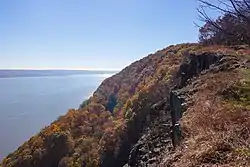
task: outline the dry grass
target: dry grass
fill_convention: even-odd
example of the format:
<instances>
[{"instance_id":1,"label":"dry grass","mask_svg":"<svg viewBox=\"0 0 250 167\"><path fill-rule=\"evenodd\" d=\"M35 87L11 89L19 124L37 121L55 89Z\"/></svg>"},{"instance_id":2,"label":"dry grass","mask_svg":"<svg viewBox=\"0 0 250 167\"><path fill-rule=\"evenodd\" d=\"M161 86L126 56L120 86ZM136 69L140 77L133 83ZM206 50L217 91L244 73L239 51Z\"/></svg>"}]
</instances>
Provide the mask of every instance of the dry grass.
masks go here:
<instances>
[{"instance_id":1,"label":"dry grass","mask_svg":"<svg viewBox=\"0 0 250 167\"><path fill-rule=\"evenodd\" d=\"M205 76L201 76L199 79L199 85L197 86L198 92L192 97L193 103L189 108L183 117L181 123L185 138L181 146L172 157L166 160L169 165L172 160L171 166L181 167L206 166L219 166L223 167L230 166L234 167L239 166L250 166L250 112L248 104L238 103L233 99L234 101L227 99L226 101L222 94L239 84L239 82L246 76L242 74L240 70L230 72L214 74L209 74Z\"/></svg>"},{"instance_id":2,"label":"dry grass","mask_svg":"<svg viewBox=\"0 0 250 167\"><path fill-rule=\"evenodd\" d=\"M120 146L119 142L123 137L125 132L126 126L133 125L141 125L148 112L151 105L168 95L171 78L177 71L184 56L190 53L201 53L206 52L235 55L240 54L245 54L249 55L249 50L235 50L221 46L203 47L197 44L187 44L189 43L170 46L133 63L117 74L103 81L91 98L83 104L81 109L77 110L70 110L66 115L61 117L29 140L25 143L17 150L5 158L3 162L3 166L27 167L52 166L51 164L58 164L59 160L68 161L69 166L79 167L84 162L91 166L99 166L101 157L106 154L106 150L111 150L110 153L115 153ZM249 121L242 118L249 118L248 110L244 107L230 103L226 104L222 103L223 99L217 94L227 90L238 81L240 77L237 73L231 74L221 73L217 75L207 75L200 78L199 90L193 98L194 104L183 118L183 126L186 136L185 145L187 148L182 149L183 157L181 160L176 160L176 166L186 166L185 161L191 166L194 164L206 164L209 162L224 164L231 162L230 158L240 157L246 163L245 157L250 154L247 145L249 141L242 138L249 129L241 129L248 126ZM63 142L65 146L60 149L69 148L63 152L59 149L51 149L46 145L54 145L54 141L49 139L59 136L68 139ZM116 94L117 103L112 114L107 107L111 94ZM231 155L224 155L224 152L235 153ZM138 133L141 131L131 128L134 132ZM240 104L245 103L244 98ZM231 138L236 141L231 142Z\"/></svg>"}]
</instances>

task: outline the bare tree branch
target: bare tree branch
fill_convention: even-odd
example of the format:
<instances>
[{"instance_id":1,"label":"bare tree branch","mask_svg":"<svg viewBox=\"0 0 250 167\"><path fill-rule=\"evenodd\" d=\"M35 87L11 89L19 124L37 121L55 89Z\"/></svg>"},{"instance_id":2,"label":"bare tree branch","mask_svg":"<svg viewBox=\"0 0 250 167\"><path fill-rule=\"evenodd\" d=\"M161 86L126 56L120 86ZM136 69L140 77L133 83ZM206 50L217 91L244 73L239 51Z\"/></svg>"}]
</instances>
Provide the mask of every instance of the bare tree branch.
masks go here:
<instances>
[{"instance_id":1,"label":"bare tree branch","mask_svg":"<svg viewBox=\"0 0 250 167\"><path fill-rule=\"evenodd\" d=\"M250 2L248 2L245 0L243 0L244 3L249 10L250 10Z\"/></svg>"},{"instance_id":2,"label":"bare tree branch","mask_svg":"<svg viewBox=\"0 0 250 167\"><path fill-rule=\"evenodd\" d=\"M210 7L211 9L211 7L220 11L224 12L225 13L229 13L235 15L236 13L229 10L224 9L215 5L203 0L200 0L198 1L204 4L208 6L206 7Z\"/></svg>"},{"instance_id":3,"label":"bare tree branch","mask_svg":"<svg viewBox=\"0 0 250 167\"><path fill-rule=\"evenodd\" d=\"M202 20L203 17L204 21L208 22L218 29L222 30L220 26L215 23L204 11L205 10L201 8L201 9L202 10L198 9L198 13L200 14Z\"/></svg>"},{"instance_id":4,"label":"bare tree branch","mask_svg":"<svg viewBox=\"0 0 250 167\"><path fill-rule=\"evenodd\" d=\"M216 5L213 4L207 1L203 0L197 0L201 3L205 5L206 5L206 7L215 9L223 12L226 13L233 15L242 17L244 19L250 24L250 18L243 14L241 11L245 10L248 12L250 12L250 10L246 10L246 6L247 6L247 9L249 5L250 7L250 3L245 0L244 1L245 5L246 3L247 5L243 6L239 4L241 3L235 0L229 0L229 1L231 5L231 6L220 0L217 1L222 4L226 7L228 8L226 9L225 9ZM240 9L242 10L239 10Z\"/></svg>"},{"instance_id":5,"label":"bare tree branch","mask_svg":"<svg viewBox=\"0 0 250 167\"><path fill-rule=\"evenodd\" d=\"M198 9L197 8L199 19L205 23L204 27L197 26L200 27L200 39L204 41L204 42L213 43L231 44L244 43L250 44L250 28L249 30L250 22L250 0L217 0L217 4L208 0L197 0L201 3ZM207 14L207 10L215 10L221 12L222 16L214 20Z\"/></svg>"}]
</instances>

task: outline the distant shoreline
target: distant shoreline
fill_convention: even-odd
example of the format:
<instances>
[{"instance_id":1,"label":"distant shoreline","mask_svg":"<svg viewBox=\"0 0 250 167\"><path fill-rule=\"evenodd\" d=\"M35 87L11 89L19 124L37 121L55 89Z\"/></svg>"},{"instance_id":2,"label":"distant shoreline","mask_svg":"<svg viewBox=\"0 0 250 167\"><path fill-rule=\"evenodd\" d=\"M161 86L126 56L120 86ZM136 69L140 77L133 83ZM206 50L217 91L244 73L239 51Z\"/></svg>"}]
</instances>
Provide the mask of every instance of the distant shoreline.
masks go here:
<instances>
[{"instance_id":1,"label":"distant shoreline","mask_svg":"<svg viewBox=\"0 0 250 167\"><path fill-rule=\"evenodd\" d=\"M7 78L26 77L46 77L61 76L80 75L86 75L91 74L89 75L100 74L113 74L119 72L115 70L114 71L108 70L35 70L17 69L19 70L11 69L1 69L0 72L0 78Z\"/></svg>"}]
</instances>

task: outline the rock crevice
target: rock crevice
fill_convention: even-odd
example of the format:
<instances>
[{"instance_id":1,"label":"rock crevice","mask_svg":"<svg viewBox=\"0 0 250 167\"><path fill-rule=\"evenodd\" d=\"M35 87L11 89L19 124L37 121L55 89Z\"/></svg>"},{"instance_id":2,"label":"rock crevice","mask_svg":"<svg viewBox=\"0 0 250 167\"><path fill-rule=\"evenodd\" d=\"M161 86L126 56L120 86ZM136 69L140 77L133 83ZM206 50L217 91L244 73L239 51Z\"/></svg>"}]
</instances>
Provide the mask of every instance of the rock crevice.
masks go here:
<instances>
[{"instance_id":1,"label":"rock crevice","mask_svg":"<svg viewBox=\"0 0 250 167\"><path fill-rule=\"evenodd\" d=\"M182 138L180 126L179 122L183 114L186 110L191 102L189 101L189 97L196 91L194 87L197 83L196 84L195 80L199 75L203 75L209 72L215 72L234 69L239 67L242 65L235 57L226 55L208 53L204 53L198 55L192 54L185 56L176 74L173 78L170 84L170 90L168 95L166 95L164 106L160 105L164 103L162 101L158 103L152 107L155 114L151 114L150 117L151 122L142 135L135 145L134 144L130 151L128 159L128 163L123 166L132 167L155 166L159 166L160 162L162 159L163 155L170 154L175 150L173 149L180 144Z\"/></svg>"}]
</instances>

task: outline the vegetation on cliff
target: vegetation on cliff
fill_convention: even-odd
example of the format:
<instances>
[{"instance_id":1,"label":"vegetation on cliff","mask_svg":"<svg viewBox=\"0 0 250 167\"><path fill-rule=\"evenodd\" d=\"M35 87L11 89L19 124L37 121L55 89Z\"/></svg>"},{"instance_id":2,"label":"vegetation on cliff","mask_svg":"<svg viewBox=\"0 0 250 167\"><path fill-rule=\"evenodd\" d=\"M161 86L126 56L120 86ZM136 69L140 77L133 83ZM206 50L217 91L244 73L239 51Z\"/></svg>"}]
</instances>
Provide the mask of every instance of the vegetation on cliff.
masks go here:
<instances>
[{"instance_id":1,"label":"vegetation on cliff","mask_svg":"<svg viewBox=\"0 0 250 167\"><path fill-rule=\"evenodd\" d=\"M161 156L160 165L165 166L210 166L214 165L229 166L250 166L250 102L250 73L249 69L250 55L249 46L238 46L238 44L249 44L249 15L240 13L236 9L228 11L220 18L214 21L205 16L205 24L200 30L200 44L184 44L172 45L133 63L115 75L105 80L88 100L83 102L78 109L70 109L68 113L46 127L5 158L0 166L7 167L86 167L102 166L109 167L115 167L122 166L127 163L131 148L136 144L150 121L150 114L159 111L151 108L165 99L165 108L171 105L170 94L173 90L188 89L184 94L188 95L186 110L180 119L180 124L183 139L177 143L175 150L169 150L161 153L166 156ZM248 0L243 10L249 11ZM173 126L179 122L172 119ZM200 0L207 5L212 5ZM144 137L143 142L147 142ZM156 120L153 125L157 124Z\"/></svg>"},{"instance_id":2,"label":"vegetation on cliff","mask_svg":"<svg viewBox=\"0 0 250 167\"><path fill-rule=\"evenodd\" d=\"M250 45L250 1L248 0L197 0L201 3L198 11L200 18L204 23L204 25L200 27L200 31L199 39L201 43L208 45L237 45L241 44L242 45L246 44ZM222 14L217 18L213 18L207 13L211 13L208 10L216 11Z\"/></svg>"},{"instance_id":3,"label":"vegetation on cliff","mask_svg":"<svg viewBox=\"0 0 250 167\"><path fill-rule=\"evenodd\" d=\"M228 67L224 67L217 72L208 72L193 80L192 94L188 100L188 107L180 121L182 132L184 138L180 145L173 154L164 158L163 166L183 167L194 166L246 166L250 166L250 151L249 147L250 143L250 132L249 91L249 71L249 67L244 66L237 64L235 69L229 69L235 66L234 62L229 62ZM247 53L247 61L250 61L250 54Z\"/></svg>"},{"instance_id":4,"label":"vegetation on cliff","mask_svg":"<svg viewBox=\"0 0 250 167\"><path fill-rule=\"evenodd\" d=\"M169 48L151 55L130 65L119 73L105 80L94 93L92 97L78 110L70 109L66 115L61 117L25 143L13 153L6 157L3 161L2 166L57 166L57 164L67 164L70 166L81 166L85 164L89 166L98 166L102 160L102 156L110 152L114 154L119 151L119 143L123 134L126 130L126 125L132 120L145 109L151 107L151 105L159 99L163 98L167 92L163 92L164 89L161 89L169 79L170 73L178 64L181 57L170 53L174 52L182 53L177 51L185 47L190 49L199 45L192 46L188 44L183 46L181 45L169 47ZM116 103L113 112L109 111L111 102L112 98L115 98ZM170 51L169 57L164 55Z\"/></svg>"},{"instance_id":5,"label":"vegetation on cliff","mask_svg":"<svg viewBox=\"0 0 250 167\"><path fill-rule=\"evenodd\" d=\"M123 155L127 155L131 145L137 141L143 128L145 121L151 110L152 105L168 96L170 90L173 83L177 82L174 79L182 63L183 58L191 54L211 53L225 55L230 55L245 59L250 53L248 49L238 49L220 46L204 47L198 44L182 44L180 45L170 46L146 57L130 65L120 72L104 81L94 93L92 97L87 101L77 110L73 109L69 110L67 114L61 117L25 143L14 152L7 156L2 162L2 166L11 166L15 167L24 166L42 166L102 166L123 165L126 161ZM207 139L217 134L213 132L213 127L220 134L216 138L221 139L225 132L237 135L233 131L245 122L246 126L249 121L247 118L248 111L247 94L241 94L241 89L248 90L247 87L236 87L239 95L225 96L225 100L226 104L220 103L223 99L216 96L218 92L225 93L228 87L239 81L240 73L230 75L226 73L220 73L221 75L210 75L203 79L206 86L199 91L204 97L197 97L199 93L194 97L197 102L189 110L187 115L183 117L184 123L184 128L188 133L193 135L207 132L202 128L212 127L209 131L210 135L206 135ZM207 109L220 115L216 119L213 114L205 114L206 109L203 105L208 103L207 98L216 98L209 103L213 109ZM239 146L235 151L247 155L248 153L248 148ZM242 105L236 105L232 102L236 100L240 100ZM213 85L216 81L221 82L220 87ZM222 112L216 112L219 111L227 111L227 114ZM202 146L195 146L201 150ZM215 142L214 140L215 145L223 145ZM228 77L233 78L228 82ZM217 76L225 77L217 79ZM228 117L228 121L222 119ZM222 108L227 106L227 110ZM196 139L194 136L190 139ZM247 140L244 140L248 145ZM210 121L207 120L211 117Z\"/></svg>"}]
</instances>

